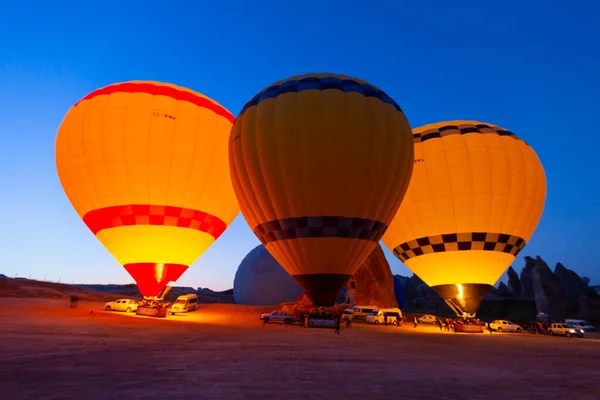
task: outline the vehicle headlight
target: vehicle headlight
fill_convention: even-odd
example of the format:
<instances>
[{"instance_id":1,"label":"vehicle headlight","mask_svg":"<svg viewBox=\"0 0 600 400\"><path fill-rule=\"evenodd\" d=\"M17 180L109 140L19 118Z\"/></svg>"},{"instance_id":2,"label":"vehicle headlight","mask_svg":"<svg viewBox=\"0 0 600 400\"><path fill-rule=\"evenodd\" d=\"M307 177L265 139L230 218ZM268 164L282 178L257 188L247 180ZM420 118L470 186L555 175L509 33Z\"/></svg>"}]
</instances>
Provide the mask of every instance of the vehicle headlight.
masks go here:
<instances>
[{"instance_id":1,"label":"vehicle headlight","mask_svg":"<svg viewBox=\"0 0 600 400\"><path fill-rule=\"evenodd\" d=\"M575 333L575 330L571 329L570 330L571 333Z\"/></svg>"},{"instance_id":2,"label":"vehicle headlight","mask_svg":"<svg viewBox=\"0 0 600 400\"><path fill-rule=\"evenodd\" d=\"M580 330L581 333L584 333L584 330Z\"/></svg>"}]
</instances>

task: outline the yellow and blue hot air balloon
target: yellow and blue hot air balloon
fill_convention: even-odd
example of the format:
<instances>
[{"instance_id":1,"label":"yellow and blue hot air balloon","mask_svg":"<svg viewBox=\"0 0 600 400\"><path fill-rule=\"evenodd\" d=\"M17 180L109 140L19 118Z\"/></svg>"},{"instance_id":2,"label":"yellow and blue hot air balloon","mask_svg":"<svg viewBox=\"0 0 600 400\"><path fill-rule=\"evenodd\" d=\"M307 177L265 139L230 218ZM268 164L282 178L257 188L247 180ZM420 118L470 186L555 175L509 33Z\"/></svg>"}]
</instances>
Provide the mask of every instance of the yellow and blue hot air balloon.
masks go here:
<instances>
[{"instance_id":1,"label":"yellow and blue hot air balloon","mask_svg":"<svg viewBox=\"0 0 600 400\"><path fill-rule=\"evenodd\" d=\"M170 84L148 81L132 81L110 85L90 93L69 110L59 129L56 140L56 165L61 184L72 205L88 227L135 280L141 293L146 297L156 297L168 283L177 280L187 269L223 232L239 212L228 171L228 135L235 117L216 102L194 91Z\"/></svg>"},{"instance_id":2,"label":"yellow and blue hot air balloon","mask_svg":"<svg viewBox=\"0 0 600 400\"><path fill-rule=\"evenodd\" d=\"M332 306L345 284L375 247L398 209L408 185L413 165L413 146L412 133L406 117L396 102L380 89L362 80L341 75L312 73L276 82L253 97L242 109L233 126L230 137L230 169L234 189L244 217L256 235L274 257L300 284L316 306Z\"/></svg>"},{"instance_id":3,"label":"yellow and blue hot air balloon","mask_svg":"<svg viewBox=\"0 0 600 400\"><path fill-rule=\"evenodd\" d=\"M390 250L427 284L431 287L460 315L474 315L484 295L501 276L532 236L543 211L546 193L546 182L544 170L533 148L514 133L492 124L473 121L452 121L437 123L414 129L415 154L413 175L406 195L398 212L382 240Z\"/></svg>"}]
</instances>

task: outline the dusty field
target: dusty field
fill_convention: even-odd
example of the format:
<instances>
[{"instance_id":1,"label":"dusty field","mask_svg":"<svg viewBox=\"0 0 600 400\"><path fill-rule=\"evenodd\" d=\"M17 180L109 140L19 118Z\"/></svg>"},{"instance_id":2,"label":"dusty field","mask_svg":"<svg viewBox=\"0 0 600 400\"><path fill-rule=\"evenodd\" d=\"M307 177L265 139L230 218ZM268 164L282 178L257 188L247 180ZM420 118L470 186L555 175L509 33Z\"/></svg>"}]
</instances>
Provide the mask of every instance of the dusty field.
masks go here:
<instances>
[{"instance_id":1,"label":"dusty field","mask_svg":"<svg viewBox=\"0 0 600 400\"><path fill-rule=\"evenodd\" d=\"M2 400L25 399L225 399L362 399L366 397L382 399L554 399L575 398L579 400L600 398L600 340L571 339L519 334L477 335L442 333L433 328L355 326L349 329L343 328L340 337L325 329L302 329L298 327L270 324L265 327L256 318L261 309L228 305L208 305L194 313L167 319L154 319L101 311L103 304L81 302L77 309L69 309L65 300L0 298L0 391Z\"/></svg>"}]
</instances>

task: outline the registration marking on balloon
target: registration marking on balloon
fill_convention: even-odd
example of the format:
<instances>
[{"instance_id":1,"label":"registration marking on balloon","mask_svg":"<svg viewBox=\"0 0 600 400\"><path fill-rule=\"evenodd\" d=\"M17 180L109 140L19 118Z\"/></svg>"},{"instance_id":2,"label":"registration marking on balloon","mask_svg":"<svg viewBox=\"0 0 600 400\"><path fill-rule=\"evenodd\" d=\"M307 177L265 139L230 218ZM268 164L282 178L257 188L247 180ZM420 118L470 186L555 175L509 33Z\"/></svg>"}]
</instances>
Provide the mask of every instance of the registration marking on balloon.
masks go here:
<instances>
[{"instance_id":1,"label":"registration marking on balloon","mask_svg":"<svg viewBox=\"0 0 600 400\"><path fill-rule=\"evenodd\" d=\"M119 93L143 93L153 95L161 95L173 98L179 101L186 101L200 107L208 109L225 118L233 123L235 121L235 117L223 107L213 102L206 98L200 97L193 93L188 91L180 90L171 86L159 85L142 82L125 82L108 86L94 91L87 95L75 104L75 107L86 100L90 100L98 96ZM177 119L174 117L169 119Z\"/></svg>"}]
</instances>

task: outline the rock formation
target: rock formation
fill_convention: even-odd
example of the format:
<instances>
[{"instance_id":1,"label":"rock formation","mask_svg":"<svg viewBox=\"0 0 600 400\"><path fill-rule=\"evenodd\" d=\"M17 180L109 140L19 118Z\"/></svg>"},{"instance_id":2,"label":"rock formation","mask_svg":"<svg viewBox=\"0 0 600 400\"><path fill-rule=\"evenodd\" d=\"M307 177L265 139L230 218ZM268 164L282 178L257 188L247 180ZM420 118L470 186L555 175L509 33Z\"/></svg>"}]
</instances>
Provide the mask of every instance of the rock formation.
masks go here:
<instances>
[{"instance_id":1,"label":"rock formation","mask_svg":"<svg viewBox=\"0 0 600 400\"><path fill-rule=\"evenodd\" d=\"M500 282L497 289L496 288L497 295L502 296L506 296L510 295L510 293L509 289L505 283L504 282Z\"/></svg>"},{"instance_id":2,"label":"rock formation","mask_svg":"<svg viewBox=\"0 0 600 400\"><path fill-rule=\"evenodd\" d=\"M398 275L394 275L394 292L397 303L399 308L402 308L406 300L405 285L405 284L408 279L405 277Z\"/></svg>"},{"instance_id":3,"label":"rock formation","mask_svg":"<svg viewBox=\"0 0 600 400\"><path fill-rule=\"evenodd\" d=\"M566 318L579 318L588 320L593 324L600 325L600 285L589 285L589 279L583 277L559 263L557 263L554 273L539 256L535 258L524 257L525 265L519 276L511 266L507 271L508 283L500 282L497 288L490 289L486 294L477 315L486 319L507 319L517 321L529 321L534 319L537 312L542 311L549 314L552 319L557 321ZM442 299L417 276L413 274L412 278L403 277L406 300L404 306L406 312L433 313L440 315L452 315L452 311L446 307Z\"/></svg>"},{"instance_id":4,"label":"rock formation","mask_svg":"<svg viewBox=\"0 0 600 400\"><path fill-rule=\"evenodd\" d=\"M533 278L532 276L534 259L528 256L524 257L526 264L521 272L520 277L521 293L521 297L528 299L534 299L533 286Z\"/></svg>"},{"instance_id":5,"label":"rock formation","mask_svg":"<svg viewBox=\"0 0 600 400\"><path fill-rule=\"evenodd\" d=\"M585 295L587 291L587 285L579 275L572 270L565 268L559 261L555 268L554 273L560 280L563 284L566 291L569 295L575 298L578 298Z\"/></svg>"},{"instance_id":6,"label":"rock formation","mask_svg":"<svg viewBox=\"0 0 600 400\"><path fill-rule=\"evenodd\" d=\"M378 244L355 274L346 287L347 293L346 304L374 305L383 308L388 308L397 307L397 302L394 290L394 277L392 273L388 262L380 245Z\"/></svg>"},{"instance_id":7,"label":"rock formation","mask_svg":"<svg viewBox=\"0 0 600 400\"><path fill-rule=\"evenodd\" d=\"M537 312L539 313L544 312L551 316L552 319L558 320L562 320L567 317L571 305L566 301L567 293L563 284L559 278L551 271L546 263L538 255L532 262L532 273L533 289Z\"/></svg>"},{"instance_id":8,"label":"rock formation","mask_svg":"<svg viewBox=\"0 0 600 400\"><path fill-rule=\"evenodd\" d=\"M421 278L415 274L408 279L405 284L405 291L407 299L421 298L432 297L436 297L437 295L434 290L422 281Z\"/></svg>"},{"instance_id":9,"label":"rock formation","mask_svg":"<svg viewBox=\"0 0 600 400\"><path fill-rule=\"evenodd\" d=\"M293 315L297 315L301 313L305 313L310 311L314 306L311 300L303 293L297 297L296 301L283 303L281 304L282 310L289 314Z\"/></svg>"},{"instance_id":10,"label":"rock formation","mask_svg":"<svg viewBox=\"0 0 600 400\"><path fill-rule=\"evenodd\" d=\"M590 281L590 278L588 277L581 277L582 280L586 286L589 285Z\"/></svg>"},{"instance_id":11,"label":"rock formation","mask_svg":"<svg viewBox=\"0 0 600 400\"><path fill-rule=\"evenodd\" d=\"M517 274L515 270L514 270L511 265L508 269L507 273L508 277L508 282L507 286L508 290L512 296L518 297L521 296L522 289L518 274Z\"/></svg>"}]
</instances>

